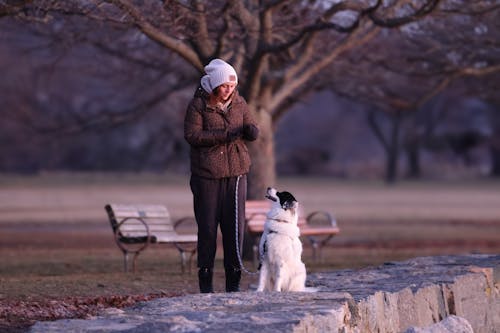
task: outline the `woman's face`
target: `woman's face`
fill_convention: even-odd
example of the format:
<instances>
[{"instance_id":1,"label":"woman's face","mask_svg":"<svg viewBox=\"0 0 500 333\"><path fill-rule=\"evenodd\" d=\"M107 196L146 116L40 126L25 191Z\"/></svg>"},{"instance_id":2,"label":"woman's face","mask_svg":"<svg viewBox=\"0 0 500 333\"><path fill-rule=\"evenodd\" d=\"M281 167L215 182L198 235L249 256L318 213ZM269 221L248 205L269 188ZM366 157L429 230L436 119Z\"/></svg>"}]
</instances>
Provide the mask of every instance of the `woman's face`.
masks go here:
<instances>
[{"instance_id":1,"label":"woman's face","mask_svg":"<svg viewBox=\"0 0 500 333\"><path fill-rule=\"evenodd\" d=\"M231 83L227 82L229 83L225 83L219 86L216 93L217 97L223 101L227 101L235 89L236 85L235 83Z\"/></svg>"}]
</instances>

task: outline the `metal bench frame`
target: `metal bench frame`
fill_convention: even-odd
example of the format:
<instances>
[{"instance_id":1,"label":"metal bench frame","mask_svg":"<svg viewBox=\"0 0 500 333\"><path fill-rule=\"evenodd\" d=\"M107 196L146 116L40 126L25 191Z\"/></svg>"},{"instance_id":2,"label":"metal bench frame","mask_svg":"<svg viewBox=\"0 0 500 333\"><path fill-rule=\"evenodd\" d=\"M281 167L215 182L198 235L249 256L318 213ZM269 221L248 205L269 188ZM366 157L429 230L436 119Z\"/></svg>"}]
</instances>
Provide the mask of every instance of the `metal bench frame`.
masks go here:
<instances>
[{"instance_id":1,"label":"metal bench frame","mask_svg":"<svg viewBox=\"0 0 500 333\"><path fill-rule=\"evenodd\" d=\"M124 255L124 271L128 273L128 268L129 254L133 254L132 267L133 272L135 272L137 258L141 252L145 250L150 244L171 244L175 246L180 253L181 261L181 270L183 274L187 265L191 273L192 260L196 252L197 235L193 234L179 234L175 231L181 224L194 221L194 217L184 217L174 222L173 223L166 207L162 205L122 204L107 204L105 207L114 235L114 239L117 245ZM171 230L162 232L168 234L168 240L163 240L152 230L147 220L151 218L162 221L166 231L171 226ZM126 229L132 226L135 236L127 235ZM135 213L127 215L119 210L125 210ZM155 214L151 215L151 209L155 209ZM166 213L158 215L158 211ZM160 225L157 221L155 225Z\"/></svg>"}]
</instances>

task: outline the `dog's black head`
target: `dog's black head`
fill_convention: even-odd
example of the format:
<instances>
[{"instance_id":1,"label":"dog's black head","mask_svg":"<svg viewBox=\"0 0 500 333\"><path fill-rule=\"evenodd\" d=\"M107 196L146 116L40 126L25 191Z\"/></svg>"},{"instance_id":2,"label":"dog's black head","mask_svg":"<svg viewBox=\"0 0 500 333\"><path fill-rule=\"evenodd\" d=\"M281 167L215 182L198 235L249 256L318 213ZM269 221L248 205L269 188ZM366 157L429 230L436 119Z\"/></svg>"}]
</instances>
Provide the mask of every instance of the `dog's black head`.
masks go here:
<instances>
[{"instance_id":1,"label":"dog's black head","mask_svg":"<svg viewBox=\"0 0 500 333\"><path fill-rule=\"evenodd\" d=\"M278 200L282 208L286 210L292 208L296 207L297 201L295 197L289 192L285 191L281 192L277 192L274 188L269 188L267 189L266 198L267 198L273 201L278 202Z\"/></svg>"},{"instance_id":2,"label":"dog's black head","mask_svg":"<svg viewBox=\"0 0 500 333\"><path fill-rule=\"evenodd\" d=\"M291 208L295 206L295 204L297 201L294 196L290 193L286 191L282 192L277 192L276 194L278 197L281 205L285 210Z\"/></svg>"}]
</instances>

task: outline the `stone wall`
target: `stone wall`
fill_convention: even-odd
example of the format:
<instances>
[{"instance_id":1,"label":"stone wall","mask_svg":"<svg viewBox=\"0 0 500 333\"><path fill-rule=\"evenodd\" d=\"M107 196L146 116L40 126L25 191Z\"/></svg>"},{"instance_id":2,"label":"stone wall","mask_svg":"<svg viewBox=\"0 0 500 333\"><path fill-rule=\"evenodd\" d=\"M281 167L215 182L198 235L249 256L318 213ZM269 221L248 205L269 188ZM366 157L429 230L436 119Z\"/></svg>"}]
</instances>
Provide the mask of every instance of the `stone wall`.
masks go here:
<instances>
[{"instance_id":1,"label":"stone wall","mask_svg":"<svg viewBox=\"0 0 500 333\"><path fill-rule=\"evenodd\" d=\"M358 270L346 270L308 275L308 286L317 288L318 292L296 293L261 293L251 292L189 295L182 297L158 299L123 310L109 309L100 316L86 320L61 320L53 322L38 322L31 328L31 332L210 332L340 332L344 333L399 332L451 332L444 329L451 322L471 326L475 333L500 333L500 255L468 255L456 256L424 257L402 262L393 262L374 268ZM456 317L460 320L449 320L441 325L432 325Z\"/></svg>"}]
</instances>

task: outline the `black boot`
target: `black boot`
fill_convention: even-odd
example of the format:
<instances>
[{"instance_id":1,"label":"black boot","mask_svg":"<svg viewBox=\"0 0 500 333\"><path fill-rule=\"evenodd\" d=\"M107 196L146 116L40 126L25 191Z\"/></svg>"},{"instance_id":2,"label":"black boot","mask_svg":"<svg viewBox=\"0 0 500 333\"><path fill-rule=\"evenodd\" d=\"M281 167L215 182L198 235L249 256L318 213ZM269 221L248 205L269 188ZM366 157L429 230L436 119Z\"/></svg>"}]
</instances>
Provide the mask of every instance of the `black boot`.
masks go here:
<instances>
[{"instance_id":1,"label":"black boot","mask_svg":"<svg viewBox=\"0 0 500 333\"><path fill-rule=\"evenodd\" d=\"M200 293L213 293L213 283L212 285L213 272L211 268L200 268L198 272L199 282Z\"/></svg>"},{"instance_id":2,"label":"black boot","mask_svg":"<svg viewBox=\"0 0 500 333\"><path fill-rule=\"evenodd\" d=\"M240 289L241 271L239 268L227 267L225 268L226 284L226 292L238 292Z\"/></svg>"}]
</instances>

